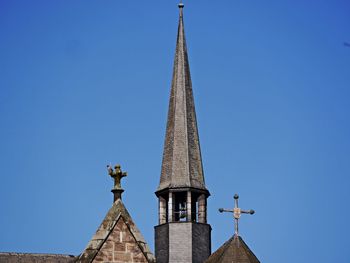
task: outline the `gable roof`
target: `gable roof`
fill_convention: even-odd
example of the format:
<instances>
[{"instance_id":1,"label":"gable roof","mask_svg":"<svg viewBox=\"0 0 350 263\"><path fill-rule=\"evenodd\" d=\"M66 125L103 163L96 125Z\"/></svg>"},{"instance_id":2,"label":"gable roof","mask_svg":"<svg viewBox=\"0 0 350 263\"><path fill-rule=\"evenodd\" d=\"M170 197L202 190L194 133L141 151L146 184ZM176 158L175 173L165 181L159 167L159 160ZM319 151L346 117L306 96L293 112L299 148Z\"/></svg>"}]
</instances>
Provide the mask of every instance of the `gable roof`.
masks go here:
<instances>
[{"instance_id":1,"label":"gable roof","mask_svg":"<svg viewBox=\"0 0 350 263\"><path fill-rule=\"evenodd\" d=\"M140 249L149 262L155 262L154 257L149 248L145 240L138 229L134 223L130 215L121 200L119 199L115 201L105 217L103 221L92 238L83 252L78 258L77 262L88 263L92 262L112 232L118 221L123 220L131 234L133 238L138 245Z\"/></svg>"},{"instance_id":2,"label":"gable roof","mask_svg":"<svg viewBox=\"0 0 350 263\"><path fill-rule=\"evenodd\" d=\"M206 260L205 263L261 263L258 259L254 254L249 248L240 236L235 235L227 241Z\"/></svg>"}]
</instances>

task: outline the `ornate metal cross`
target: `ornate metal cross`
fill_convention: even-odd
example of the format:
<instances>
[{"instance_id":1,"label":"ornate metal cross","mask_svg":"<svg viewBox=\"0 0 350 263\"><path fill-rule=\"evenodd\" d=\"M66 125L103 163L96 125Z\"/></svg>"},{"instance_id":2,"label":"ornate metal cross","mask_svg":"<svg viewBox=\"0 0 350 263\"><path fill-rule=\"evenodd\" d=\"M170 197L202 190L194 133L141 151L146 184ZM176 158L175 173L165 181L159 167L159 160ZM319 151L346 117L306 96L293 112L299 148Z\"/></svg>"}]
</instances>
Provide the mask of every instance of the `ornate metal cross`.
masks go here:
<instances>
[{"instance_id":1,"label":"ornate metal cross","mask_svg":"<svg viewBox=\"0 0 350 263\"><path fill-rule=\"evenodd\" d=\"M233 215L235 222L235 236L239 236L238 227L238 222L242 213L245 214L251 214L251 215L255 213L255 211L251 209L252 210L242 210L242 209L238 207L238 202L239 196L240 195L236 194L234 196L234 209L227 209L219 208L219 211L220 213L225 212L229 212L233 213Z\"/></svg>"},{"instance_id":2,"label":"ornate metal cross","mask_svg":"<svg viewBox=\"0 0 350 263\"><path fill-rule=\"evenodd\" d=\"M122 189L121 186L121 178L127 176L127 172L122 172L121 167L119 164L114 167L114 171L113 168L109 165L107 165L108 172L111 177L114 178L114 189Z\"/></svg>"}]
</instances>

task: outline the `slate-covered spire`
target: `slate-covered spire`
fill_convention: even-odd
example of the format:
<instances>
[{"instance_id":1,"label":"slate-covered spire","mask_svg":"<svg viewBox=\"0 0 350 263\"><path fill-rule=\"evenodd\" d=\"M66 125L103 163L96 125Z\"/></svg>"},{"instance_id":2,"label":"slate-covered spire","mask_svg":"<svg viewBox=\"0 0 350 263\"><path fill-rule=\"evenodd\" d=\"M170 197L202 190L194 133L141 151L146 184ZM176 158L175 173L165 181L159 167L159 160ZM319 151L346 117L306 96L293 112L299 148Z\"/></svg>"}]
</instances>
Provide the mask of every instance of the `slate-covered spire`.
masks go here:
<instances>
[{"instance_id":1,"label":"slate-covered spire","mask_svg":"<svg viewBox=\"0 0 350 263\"><path fill-rule=\"evenodd\" d=\"M173 77L172 81L165 141L160 182L157 192L170 188L185 188L190 187L206 191L203 172L200 147L197 125L195 109L187 50L184 28L183 15L183 4L179 3L179 21L176 50L173 71Z\"/></svg>"},{"instance_id":2,"label":"slate-covered spire","mask_svg":"<svg viewBox=\"0 0 350 263\"><path fill-rule=\"evenodd\" d=\"M180 10L177 40L174 64L165 141L160 182L156 193L158 200L158 224L155 228L155 254L157 263L203 263L211 253L211 227L207 222L207 200L209 193L205 186L194 103L184 28L183 17L183 9L184 5L180 2L179 6Z\"/></svg>"}]
</instances>

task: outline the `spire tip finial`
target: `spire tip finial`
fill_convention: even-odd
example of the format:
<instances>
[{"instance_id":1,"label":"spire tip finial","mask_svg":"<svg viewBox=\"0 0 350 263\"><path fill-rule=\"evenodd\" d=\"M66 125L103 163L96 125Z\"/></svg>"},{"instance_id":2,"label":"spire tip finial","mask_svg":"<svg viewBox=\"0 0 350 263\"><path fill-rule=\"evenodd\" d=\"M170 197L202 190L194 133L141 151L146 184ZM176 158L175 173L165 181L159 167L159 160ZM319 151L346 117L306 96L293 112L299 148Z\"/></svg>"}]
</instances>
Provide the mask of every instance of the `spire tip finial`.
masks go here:
<instances>
[{"instance_id":1,"label":"spire tip finial","mask_svg":"<svg viewBox=\"0 0 350 263\"><path fill-rule=\"evenodd\" d=\"M113 192L114 196L114 202L119 199L121 199L121 195L124 191L121 187L121 179L126 176L127 176L127 173L122 171L121 168L122 167L118 164L116 165L115 165L114 169L110 166L112 165L107 165L108 174L114 179L114 187L111 191Z\"/></svg>"}]
</instances>

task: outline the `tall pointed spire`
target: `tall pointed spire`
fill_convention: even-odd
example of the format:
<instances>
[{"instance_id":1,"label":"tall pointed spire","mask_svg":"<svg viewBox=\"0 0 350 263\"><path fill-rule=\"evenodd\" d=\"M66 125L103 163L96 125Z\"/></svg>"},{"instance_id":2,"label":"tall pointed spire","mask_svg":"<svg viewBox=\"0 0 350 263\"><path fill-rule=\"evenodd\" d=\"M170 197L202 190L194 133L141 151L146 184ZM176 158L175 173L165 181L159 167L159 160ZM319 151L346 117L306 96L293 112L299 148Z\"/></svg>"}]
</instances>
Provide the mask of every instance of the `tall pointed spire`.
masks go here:
<instances>
[{"instance_id":1,"label":"tall pointed spire","mask_svg":"<svg viewBox=\"0 0 350 263\"><path fill-rule=\"evenodd\" d=\"M207 200L209 193L205 186L197 125L188 58L183 19L183 9L184 5L179 3L179 23L171 89L164 149L160 182L156 194L158 198L158 213L159 223L155 228L155 254L157 263L203 263L211 253L211 227L207 222Z\"/></svg>"},{"instance_id":2,"label":"tall pointed spire","mask_svg":"<svg viewBox=\"0 0 350 263\"><path fill-rule=\"evenodd\" d=\"M168 188L178 188L189 187L207 191L205 186L198 133L195 109L189 65L185 35L184 31L183 12L184 5L180 2L179 7L179 20L177 40L175 57L173 71L173 75L170 98L166 133L163 156L160 184L157 190L159 192Z\"/></svg>"}]
</instances>

